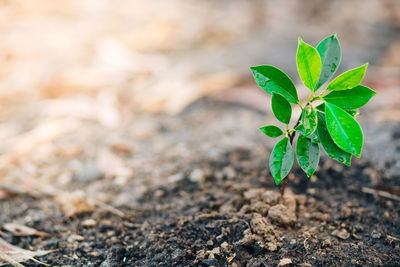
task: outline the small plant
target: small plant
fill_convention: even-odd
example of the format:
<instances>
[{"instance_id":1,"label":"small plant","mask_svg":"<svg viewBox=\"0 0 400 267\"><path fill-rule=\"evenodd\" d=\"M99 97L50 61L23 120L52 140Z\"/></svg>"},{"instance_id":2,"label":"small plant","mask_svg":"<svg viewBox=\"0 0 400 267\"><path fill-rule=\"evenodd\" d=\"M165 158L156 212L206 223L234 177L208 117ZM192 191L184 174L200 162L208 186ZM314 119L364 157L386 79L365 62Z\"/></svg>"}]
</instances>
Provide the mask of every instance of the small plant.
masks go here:
<instances>
[{"instance_id":1,"label":"small plant","mask_svg":"<svg viewBox=\"0 0 400 267\"><path fill-rule=\"evenodd\" d=\"M296 61L299 75L304 84L311 92L305 105L300 104L296 88L290 78L283 72L274 66L266 65L251 67L252 72L256 82L263 90L272 95L271 106L276 119L285 125L284 130L274 125L263 126L259 129L266 135L273 138L284 136L274 147L269 160L269 166L272 176L278 186L282 181L281 194L283 196L287 181L286 177L289 173L294 163L294 156L293 143L296 133L298 134L296 153L298 163L310 179L318 165L320 157L319 143L330 157L350 167L352 154L360 158L363 145L363 133L361 127L355 119L360 114L358 109L367 103L376 93L372 90L360 84L364 76L368 63L345 72L333 79L321 93L316 93L333 75L341 62L341 49L336 34L326 38L318 44L316 49L299 38ZM302 111L300 116L292 129L288 128L292 114L292 104L298 105Z\"/></svg>"}]
</instances>

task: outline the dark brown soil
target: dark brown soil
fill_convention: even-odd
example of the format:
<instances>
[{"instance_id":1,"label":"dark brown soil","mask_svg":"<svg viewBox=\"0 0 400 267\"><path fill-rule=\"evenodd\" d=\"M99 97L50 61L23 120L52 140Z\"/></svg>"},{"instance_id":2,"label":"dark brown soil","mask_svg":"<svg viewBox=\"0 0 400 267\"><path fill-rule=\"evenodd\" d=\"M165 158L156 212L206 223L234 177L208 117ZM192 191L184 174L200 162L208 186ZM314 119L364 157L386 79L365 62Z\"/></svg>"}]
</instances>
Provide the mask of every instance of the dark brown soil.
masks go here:
<instances>
[{"instance_id":1,"label":"dark brown soil","mask_svg":"<svg viewBox=\"0 0 400 267\"><path fill-rule=\"evenodd\" d=\"M168 141L180 136L187 149L193 148L192 154L200 147L199 142L214 144L217 152L198 149L198 157L175 156L172 160L167 151L162 162L152 167L161 169L167 162L175 164L178 175L174 178L158 177L170 181L149 188L134 204L118 206L127 216L121 217L100 210L66 219L57 208L52 198L17 195L11 199L0 201L0 221L22 221L27 225L48 233L51 237L13 237L5 232L3 238L12 244L28 249L47 249L56 251L38 259L52 266L276 266L284 259L290 259L292 263L287 266L400 266L400 206L398 201L363 193L362 188L396 189L400 184L399 176L384 174L366 159L354 161L352 167L348 168L324 156L314 178L309 179L296 167L290 176L285 199L279 200L279 188L275 186L272 178L267 172L267 151L272 146L260 135L254 135L255 129L238 129L255 123L245 123L252 117L257 124L266 115L235 105L223 105L201 101L174 118L159 118L161 137ZM220 144L224 143L215 132L215 125L207 124L208 118L213 117L213 123L217 115L225 132L220 138L232 138L232 146ZM110 187L110 193L119 194L136 191L132 183L117 191ZM235 136L245 136L249 142L236 142ZM23 264L27 266L40 266L31 261ZM95 225L84 223L93 218ZM147 142L153 142L159 139L151 139Z\"/></svg>"}]
</instances>

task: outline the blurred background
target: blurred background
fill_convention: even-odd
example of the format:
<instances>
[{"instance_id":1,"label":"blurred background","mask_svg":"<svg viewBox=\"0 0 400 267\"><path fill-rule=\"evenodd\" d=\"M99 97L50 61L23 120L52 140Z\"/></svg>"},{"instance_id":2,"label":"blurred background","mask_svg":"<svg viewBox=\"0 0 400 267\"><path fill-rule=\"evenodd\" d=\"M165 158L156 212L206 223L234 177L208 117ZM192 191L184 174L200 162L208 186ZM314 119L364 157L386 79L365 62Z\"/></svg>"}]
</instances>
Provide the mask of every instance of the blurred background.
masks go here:
<instances>
[{"instance_id":1,"label":"blurred background","mask_svg":"<svg viewBox=\"0 0 400 267\"><path fill-rule=\"evenodd\" d=\"M105 179L114 185L122 187L128 183L134 183L127 195L120 195L116 203L132 203L132 190L140 195L153 178L158 177L162 180L173 181L180 178L176 161L202 146L207 156L213 156L209 149L217 142L232 146L231 138L225 133L209 131L213 141L206 147L193 130L196 126L179 121L179 115L203 98L245 105L262 113L265 121L255 120L248 114L243 119L248 125L235 124L234 117L224 124L217 112L213 118L205 116L198 120L203 128L229 125L231 131L236 128L244 140L268 119L267 97L252 79L249 67L261 64L275 65L289 74L304 95L308 92L301 84L296 69L295 59L298 35L313 46L327 36L337 32L342 48L342 62L338 73L365 63L370 62L364 83L379 92L371 106L372 113L367 120L399 122L400 50L400 2L396 0L375 0L289 1L259 0L248 1L230 0L165 0L161 1L129 0L48 0L14 1L0 0L0 141L0 154L1 184L16 185L21 189L46 191L47 186L81 188L81 183L91 183L87 190L106 192L110 188L96 181ZM181 130L179 134L162 134ZM181 140L187 140L188 144L182 145ZM263 150L260 157L266 157Z\"/></svg>"}]
</instances>

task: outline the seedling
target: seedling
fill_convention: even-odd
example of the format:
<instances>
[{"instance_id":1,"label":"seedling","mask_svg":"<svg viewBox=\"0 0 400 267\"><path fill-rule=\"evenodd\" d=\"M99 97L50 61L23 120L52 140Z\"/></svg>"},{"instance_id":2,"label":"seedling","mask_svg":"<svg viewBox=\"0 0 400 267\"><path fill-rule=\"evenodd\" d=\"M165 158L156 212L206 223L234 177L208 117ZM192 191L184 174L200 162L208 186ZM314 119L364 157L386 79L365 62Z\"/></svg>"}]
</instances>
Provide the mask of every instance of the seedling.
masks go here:
<instances>
[{"instance_id":1,"label":"seedling","mask_svg":"<svg viewBox=\"0 0 400 267\"><path fill-rule=\"evenodd\" d=\"M350 167L352 154L360 158L363 145L363 133L361 127L355 119L360 114L358 109L367 103L377 92L360 84L364 76L368 63L345 72L333 79L324 90L320 88L329 81L339 66L341 59L341 49L336 34L326 38L318 44L316 49L299 38L296 61L299 75L303 83L311 92L306 103L302 105L299 100L296 88L290 78L282 71L272 65L263 65L250 68L257 83L263 90L272 95L271 105L273 113L278 121L284 124L284 130L274 125L263 126L259 129L266 135L273 138L282 137L275 146L270 156L269 163L269 168L277 186L282 182L281 190L282 197L287 183L286 178L293 166L295 154L299 165L309 178L313 175L318 165L320 157L320 144L330 157ZM302 112L292 128L288 127L292 116L292 104L299 106ZM293 147L293 142L297 132L298 136L295 153ZM323 91L318 94L319 88Z\"/></svg>"}]
</instances>

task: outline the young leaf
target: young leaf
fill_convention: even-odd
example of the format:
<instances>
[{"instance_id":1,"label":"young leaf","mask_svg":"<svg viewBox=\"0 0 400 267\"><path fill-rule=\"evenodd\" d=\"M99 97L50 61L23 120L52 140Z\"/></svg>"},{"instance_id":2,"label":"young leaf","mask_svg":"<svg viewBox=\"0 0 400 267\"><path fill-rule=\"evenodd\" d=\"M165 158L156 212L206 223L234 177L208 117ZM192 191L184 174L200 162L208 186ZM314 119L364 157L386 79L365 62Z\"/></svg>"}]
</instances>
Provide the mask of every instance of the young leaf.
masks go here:
<instances>
[{"instance_id":1,"label":"young leaf","mask_svg":"<svg viewBox=\"0 0 400 267\"><path fill-rule=\"evenodd\" d=\"M273 93L272 96L272 110L276 118L280 121L285 124L289 124L291 117L292 111L290 103L286 100L286 98L281 95L277 93Z\"/></svg>"},{"instance_id":2,"label":"young leaf","mask_svg":"<svg viewBox=\"0 0 400 267\"><path fill-rule=\"evenodd\" d=\"M354 120L350 114L338 107L330 103L326 103L325 108L326 120L327 128L332 138L337 145L343 150L350 153L360 157L363 144L363 135L362 130L359 124Z\"/></svg>"},{"instance_id":3,"label":"young leaf","mask_svg":"<svg viewBox=\"0 0 400 267\"><path fill-rule=\"evenodd\" d=\"M357 109L345 109L345 111L351 115L351 116L355 118L359 116L360 115L360 111ZM316 105L316 110L321 111L319 112L325 113L325 104L323 103L321 104L317 106ZM319 121L319 118L318 119Z\"/></svg>"},{"instance_id":4,"label":"young leaf","mask_svg":"<svg viewBox=\"0 0 400 267\"><path fill-rule=\"evenodd\" d=\"M317 48L316 48L319 54L321 59L322 65L321 73L317 85L317 89L319 88L332 77L335 72L340 65L341 57L341 50L339 42L335 34L326 38L318 44Z\"/></svg>"},{"instance_id":5,"label":"young leaf","mask_svg":"<svg viewBox=\"0 0 400 267\"><path fill-rule=\"evenodd\" d=\"M298 72L301 79L306 87L308 87L311 91L315 91L316 86L321 72L321 59L316 49L308 44L306 44L299 36L299 40L296 60Z\"/></svg>"},{"instance_id":6,"label":"young leaf","mask_svg":"<svg viewBox=\"0 0 400 267\"><path fill-rule=\"evenodd\" d=\"M276 126L272 125L269 125L265 126L258 128L266 135L273 138L280 136L283 134L282 130Z\"/></svg>"},{"instance_id":7,"label":"young leaf","mask_svg":"<svg viewBox=\"0 0 400 267\"><path fill-rule=\"evenodd\" d=\"M353 109L355 110L345 110L346 112L350 114L353 118L357 118L360 114L360 111L357 109Z\"/></svg>"},{"instance_id":8,"label":"young leaf","mask_svg":"<svg viewBox=\"0 0 400 267\"><path fill-rule=\"evenodd\" d=\"M305 135L305 129L303 125L304 124L302 124L298 125L295 129L296 133L297 131L299 135ZM318 142L319 144L319 140L317 135L316 132L315 132L310 135L306 137L309 138L312 142L317 144Z\"/></svg>"},{"instance_id":9,"label":"young leaf","mask_svg":"<svg viewBox=\"0 0 400 267\"><path fill-rule=\"evenodd\" d=\"M288 137L285 137L279 141L275 146L271 154L269 161L269 167L272 175L277 185L288 175L293 165L294 161L294 153L291 145L289 141Z\"/></svg>"},{"instance_id":10,"label":"young leaf","mask_svg":"<svg viewBox=\"0 0 400 267\"><path fill-rule=\"evenodd\" d=\"M323 114L319 113L318 114L318 121L317 132L319 140L321 144L328 156L348 166L350 166L351 162L351 154L342 150L342 149L338 147L331 137L326 126L325 120L325 116Z\"/></svg>"},{"instance_id":11,"label":"young leaf","mask_svg":"<svg viewBox=\"0 0 400 267\"><path fill-rule=\"evenodd\" d=\"M337 77L328 85L327 90L335 91L346 90L355 87L360 84L365 74L366 69L368 65L368 63L356 68L343 73Z\"/></svg>"},{"instance_id":12,"label":"young leaf","mask_svg":"<svg viewBox=\"0 0 400 267\"><path fill-rule=\"evenodd\" d=\"M361 107L367 103L376 93L376 92L364 86L360 85L350 89L342 91L334 91L323 97L324 100L337 106L343 109L356 109Z\"/></svg>"},{"instance_id":13,"label":"young leaf","mask_svg":"<svg viewBox=\"0 0 400 267\"><path fill-rule=\"evenodd\" d=\"M316 106L316 110L317 110L324 113L325 111L325 104L323 103L319 104L321 105Z\"/></svg>"},{"instance_id":14,"label":"young leaf","mask_svg":"<svg viewBox=\"0 0 400 267\"><path fill-rule=\"evenodd\" d=\"M317 112L313 106L311 105L307 105L303 110L301 120L303 126L305 130L304 135L307 136L311 135L316 130L317 126L317 120L318 122L317 116Z\"/></svg>"},{"instance_id":15,"label":"young leaf","mask_svg":"<svg viewBox=\"0 0 400 267\"><path fill-rule=\"evenodd\" d=\"M298 104L299 101L296 89L291 79L283 72L277 68L273 66L267 65L263 65L259 66L251 67L254 78L257 83L263 90L272 95L272 93L276 92L282 95L291 103Z\"/></svg>"},{"instance_id":16,"label":"young leaf","mask_svg":"<svg viewBox=\"0 0 400 267\"><path fill-rule=\"evenodd\" d=\"M320 157L320 152L318 144L312 142L312 140L307 137L303 135L299 135L297 142L296 152L297 158L299 165L304 171L307 175L310 178L315 171L318 165Z\"/></svg>"}]
</instances>

